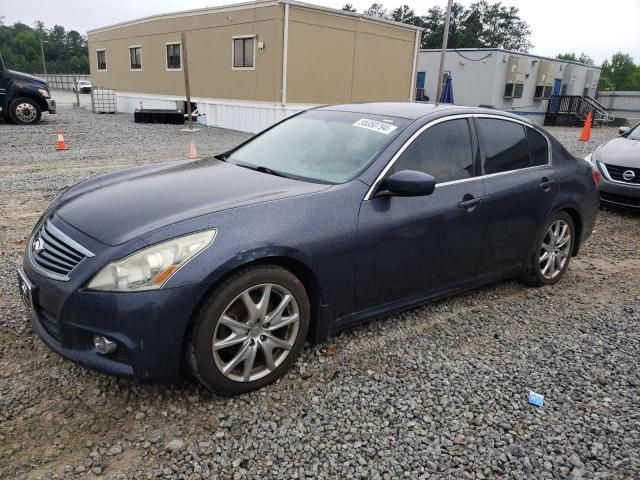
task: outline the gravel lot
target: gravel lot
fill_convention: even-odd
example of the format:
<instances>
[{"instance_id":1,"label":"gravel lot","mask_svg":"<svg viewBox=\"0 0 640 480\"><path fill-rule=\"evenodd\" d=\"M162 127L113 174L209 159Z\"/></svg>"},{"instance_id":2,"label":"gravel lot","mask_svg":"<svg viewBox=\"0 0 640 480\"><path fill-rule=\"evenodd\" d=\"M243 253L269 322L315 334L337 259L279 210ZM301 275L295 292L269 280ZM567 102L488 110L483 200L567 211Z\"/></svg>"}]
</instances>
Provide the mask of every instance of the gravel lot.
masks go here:
<instances>
[{"instance_id":1,"label":"gravel lot","mask_svg":"<svg viewBox=\"0 0 640 480\"><path fill-rule=\"evenodd\" d=\"M130 115L94 115L83 109L61 106L58 116L46 116L38 127L18 127L0 123L0 378L0 478L191 478L514 478L640 478L640 215L603 210L593 235L561 283L551 288L529 289L516 282L503 282L351 329L314 348L307 348L290 375L264 390L232 399L215 397L189 381L175 386L142 385L93 373L53 355L32 332L15 288L15 269L21 261L24 242L39 214L61 189L90 176L118 168L185 156L191 137L202 155L226 150L248 135L209 127L191 136L175 126L135 125ZM582 156L615 134L615 129L594 129L592 143L577 143L578 129L550 129L574 153ZM54 152L55 130L62 127L71 150ZM545 408L528 406L526 397L530 389L545 395Z\"/></svg>"}]
</instances>

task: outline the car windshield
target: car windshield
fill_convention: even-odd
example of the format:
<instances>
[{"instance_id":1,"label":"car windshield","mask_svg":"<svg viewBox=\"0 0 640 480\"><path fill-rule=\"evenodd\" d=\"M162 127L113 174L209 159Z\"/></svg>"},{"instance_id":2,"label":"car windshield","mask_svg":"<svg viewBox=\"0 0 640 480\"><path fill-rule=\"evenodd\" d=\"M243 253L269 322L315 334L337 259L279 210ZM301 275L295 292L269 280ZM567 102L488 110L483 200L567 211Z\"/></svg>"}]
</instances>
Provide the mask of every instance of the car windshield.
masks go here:
<instances>
[{"instance_id":1,"label":"car windshield","mask_svg":"<svg viewBox=\"0 0 640 480\"><path fill-rule=\"evenodd\" d=\"M79 83L82 85L88 85L91 84L87 81L80 81Z\"/></svg>"},{"instance_id":2,"label":"car windshield","mask_svg":"<svg viewBox=\"0 0 640 480\"><path fill-rule=\"evenodd\" d=\"M231 153L227 161L252 168L289 177L326 183L343 183L353 179L366 168L375 158L410 121L402 118L389 117L359 113L324 110L310 110L290 119L261 134Z\"/></svg>"},{"instance_id":3,"label":"car windshield","mask_svg":"<svg viewBox=\"0 0 640 480\"><path fill-rule=\"evenodd\" d=\"M640 140L640 124L638 124L631 130L630 130L626 136L626 138L633 140Z\"/></svg>"}]
</instances>

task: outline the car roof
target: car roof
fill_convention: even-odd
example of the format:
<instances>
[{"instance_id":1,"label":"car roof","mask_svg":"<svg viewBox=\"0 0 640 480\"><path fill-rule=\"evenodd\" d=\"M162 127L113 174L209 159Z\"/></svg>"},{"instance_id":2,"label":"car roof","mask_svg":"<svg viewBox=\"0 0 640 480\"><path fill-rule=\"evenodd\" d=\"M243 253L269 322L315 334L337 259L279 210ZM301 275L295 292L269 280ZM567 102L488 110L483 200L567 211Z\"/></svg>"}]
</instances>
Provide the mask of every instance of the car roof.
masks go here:
<instances>
[{"instance_id":1,"label":"car roof","mask_svg":"<svg viewBox=\"0 0 640 480\"><path fill-rule=\"evenodd\" d=\"M358 103L331 105L317 108L318 110L339 111L385 116L389 116L414 120L427 116L441 116L468 113L499 115L509 118L514 118L527 123L532 123L523 117L499 110L484 108L452 105L452 104L437 104L418 102L406 102L378 102Z\"/></svg>"}]
</instances>

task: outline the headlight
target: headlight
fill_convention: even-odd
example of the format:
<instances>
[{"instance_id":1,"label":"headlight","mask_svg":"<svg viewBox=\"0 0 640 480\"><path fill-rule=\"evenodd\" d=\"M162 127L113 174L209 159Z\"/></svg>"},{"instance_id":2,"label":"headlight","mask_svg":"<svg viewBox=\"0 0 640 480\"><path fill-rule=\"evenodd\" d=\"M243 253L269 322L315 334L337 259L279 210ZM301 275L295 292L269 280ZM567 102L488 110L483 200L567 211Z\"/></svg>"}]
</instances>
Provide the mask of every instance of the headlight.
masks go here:
<instances>
[{"instance_id":1,"label":"headlight","mask_svg":"<svg viewBox=\"0 0 640 480\"><path fill-rule=\"evenodd\" d=\"M136 291L158 289L162 287L176 271L212 243L217 231L213 229L177 238L145 248L123 259L110 263L97 273L89 283L87 288L95 290L110 291Z\"/></svg>"},{"instance_id":2,"label":"headlight","mask_svg":"<svg viewBox=\"0 0 640 480\"><path fill-rule=\"evenodd\" d=\"M38 89L38 93L43 97L45 98L49 98L49 92L45 89Z\"/></svg>"}]
</instances>

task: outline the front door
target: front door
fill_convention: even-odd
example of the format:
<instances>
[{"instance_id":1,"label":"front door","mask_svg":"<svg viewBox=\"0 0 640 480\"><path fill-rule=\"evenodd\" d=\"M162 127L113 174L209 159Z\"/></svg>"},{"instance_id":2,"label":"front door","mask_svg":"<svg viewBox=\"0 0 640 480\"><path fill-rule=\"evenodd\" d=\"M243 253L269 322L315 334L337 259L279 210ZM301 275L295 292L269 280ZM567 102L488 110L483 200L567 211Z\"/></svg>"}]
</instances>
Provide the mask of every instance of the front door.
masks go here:
<instances>
[{"instance_id":1,"label":"front door","mask_svg":"<svg viewBox=\"0 0 640 480\"><path fill-rule=\"evenodd\" d=\"M434 291L459 283L474 276L481 244L484 188L482 179L477 177L477 147L467 118L439 122L424 130L404 151L386 175L403 170L419 170L433 175L438 183L432 195L417 197L376 197L363 201L358 222L359 243L356 265L356 307L359 311Z\"/></svg>"},{"instance_id":2,"label":"front door","mask_svg":"<svg viewBox=\"0 0 640 480\"><path fill-rule=\"evenodd\" d=\"M556 200L559 188L556 170L549 162L549 146L545 137L536 130L516 121L492 118L477 118L476 123L482 151L484 180L486 191L486 219L483 248L478 267L480 274L492 273L521 265L534 245L540 228L549 214Z\"/></svg>"}]
</instances>

